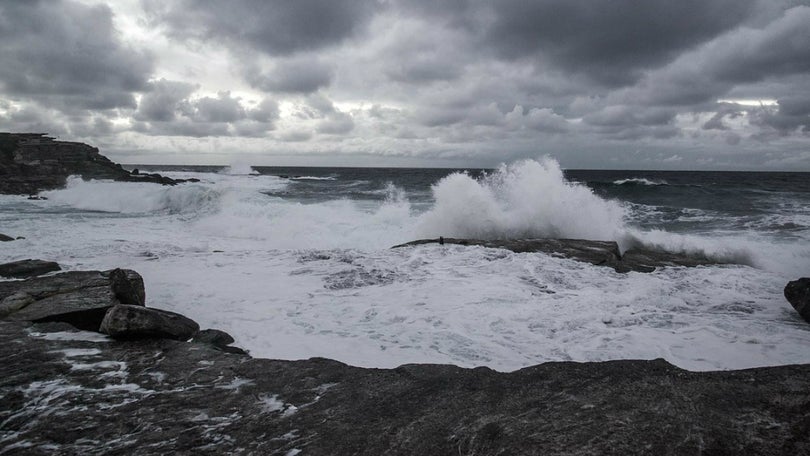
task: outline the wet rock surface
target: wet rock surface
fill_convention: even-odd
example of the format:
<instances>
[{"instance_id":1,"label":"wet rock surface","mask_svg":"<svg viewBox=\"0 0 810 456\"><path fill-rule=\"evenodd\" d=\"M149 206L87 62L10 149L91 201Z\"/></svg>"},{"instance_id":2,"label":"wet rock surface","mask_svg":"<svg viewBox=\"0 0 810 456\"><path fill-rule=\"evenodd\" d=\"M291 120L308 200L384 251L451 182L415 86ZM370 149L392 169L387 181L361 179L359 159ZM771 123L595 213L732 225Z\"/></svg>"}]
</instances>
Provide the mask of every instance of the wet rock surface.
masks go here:
<instances>
[{"instance_id":1,"label":"wet rock surface","mask_svg":"<svg viewBox=\"0 0 810 456\"><path fill-rule=\"evenodd\" d=\"M99 332L106 334L114 338L121 339L165 338L184 341L188 340L199 331L199 325L189 318L177 313L135 305L117 305L108 309L99 327Z\"/></svg>"},{"instance_id":2,"label":"wet rock surface","mask_svg":"<svg viewBox=\"0 0 810 456\"><path fill-rule=\"evenodd\" d=\"M61 267L55 262L40 260L26 259L8 263L0 264L0 277L15 278L26 278L33 277L61 270Z\"/></svg>"},{"instance_id":3,"label":"wet rock surface","mask_svg":"<svg viewBox=\"0 0 810 456\"><path fill-rule=\"evenodd\" d=\"M408 246L428 244L451 244L477 246L506 249L517 253L538 252L598 265L611 267L618 272L653 272L657 267L674 266L686 266L691 267L703 265L717 264L717 262L706 258L689 256L680 254L642 249L630 249L622 255L616 242L612 241L600 241L569 239L528 239L506 240L481 240L471 239L441 238L439 239L422 239L398 245L391 248L400 248Z\"/></svg>"},{"instance_id":4,"label":"wet rock surface","mask_svg":"<svg viewBox=\"0 0 810 456\"><path fill-rule=\"evenodd\" d=\"M786 298L794 308L801 316L804 320L810 323L810 278L801 278L797 280L789 282L784 289L784 294Z\"/></svg>"},{"instance_id":5,"label":"wet rock surface","mask_svg":"<svg viewBox=\"0 0 810 456\"><path fill-rule=\"evenodd\" d=\"M176 180L157 174L132 174L99 153L98 149L83 143L59 141L40 133L0 133L0 194L20 194L33 195L41 191L64 187L68 176L77 174L85 179L111 179L120 181L147 182L169 185L174 185L184 181Z\"/></svg>"},{"instance_id":6,"label":"wet rock surface","mask_svg":"<svg viewBox=\"0 0 810 456\"><path fill-rule=\"evenodd\" d=\"M126 299L122 302L119 297L127 295L116 292L114 277L120 282L127 282L129 288L135 290L140 289L135 295L145 296L142 277L134 271L119 269L105 272L97 271L71 271L49 276L32 278L22 281L12 281L0 282L0 318L19 321L61 321L68 322L79 328L96 331L108 309L116 304L137 304Z\"/></svg>"},{"instance_id":7,"label":"wet rock surface","mask_svg":"<svg viewBox=\"0 0 810 456\"><path fill-rule=\"evenodd\" d=\"M810 453L810 366L785 366L737 371L695 373L681 370L663 361L617 361L597 363L548 363L509 373L499 373L486 368L466 369L444 365L407 365L394 369L368 369L352 367L331 360L277 361L223 353L205 345L163 339L117 341L62 324L0 321L0 360L5 370L0 379L0 443L9 453L42 454L162 454L174 452L201 454L329 454L548 454L650 454L696 455L701 454L792 455Z\"/></svg>"}]
</instances>

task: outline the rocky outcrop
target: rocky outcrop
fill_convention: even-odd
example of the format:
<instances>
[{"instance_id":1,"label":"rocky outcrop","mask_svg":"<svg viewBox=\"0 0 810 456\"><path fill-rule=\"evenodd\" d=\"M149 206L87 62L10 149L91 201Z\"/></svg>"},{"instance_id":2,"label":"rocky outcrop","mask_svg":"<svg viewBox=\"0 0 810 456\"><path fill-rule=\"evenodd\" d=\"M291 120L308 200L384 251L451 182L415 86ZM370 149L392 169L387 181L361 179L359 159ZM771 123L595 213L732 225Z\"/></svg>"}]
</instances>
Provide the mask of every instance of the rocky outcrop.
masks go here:
<instances>
[{"instance_id":1,"label":"rocky outcrop","mask_svg":"<svg viewBox=\"0 0 810 456\"><path fill-rule=\"evenodd\" d=\"M428 244L453 244L507 249L517 253L538 252L584 262L596 265L612 267L618 272L653 272L657 267L674 266L695 266L713 264L718 263L708 258L687 256L680 254L642 249L630 249L622 255L616 242L612 241L598 241L571 239L527 239L505 240L480 240L472 239L440 238L418 240L395 246L391 248Z\"/></svg>"},{"instance_id":2,"label":"rocky outcrop","mask_svg":"<svg viewBox=\"0 0 810 456\"><path fill-rule=\"evenodd\" d=\"M116 305L107 311L99 327L99 332L117 339L165 338L183 341L191 339L199 330L199 325L192 320L180 314L163 310L133 305Z\"/></svg>"},{"instance_id":3,"label":"rocky outcrop","mask_svg":"<svg viewBox=\"0 0 810 456\"><path fill-rule=\"evenodd\" d=\"M0 362L4 373L0 378L0 438L5 448L31 454L171 454L444 455L472 454L557 455L610 454L635 455L787 455L810 454L810 365L798 365L720 372L688 372L661 361L632 360L595 363L546 363L506 374L485 368L465 369L447 365L407 365L394 369L363 369L324 359L282 361L233 356L203 345L164 339L115 341L63 325L0 321Z\"/></svg>"},{"instance_id":4,"label":"rocky outcrop","mask_svg":"<svg viewBox=\"0 0 810 456\"><path fill-rule=\"evenodd\" d=\"M16 239L12 237L1 233L0 234L0 242L6 242L13 241Z\"/></svg>"},{"instance_id":5,"label":"rocky outcrop","mask_svg":"<svg viewBox=\"0 0 810 456\"><path fill-rule=\"evenodd\" d=\"M61 270L61 267L55 262L40 260L26 259L8 263L0 264L0 277L15 278L27 278L42 275L47 273Z\"/></svg>"},{"instance_id":6,"label":"rocky outcrop","mask_svg":"<svg viewBox=\"0 0 810 456\"><path fill-rule=\"evenodd\" d=\"M69 175L78 175L86 179L111 179L121 181L149 182L167 185L174 185L182 181L154 174L133 174L101 155L97 148L82 143L59 141L40 133L0 133L0 194L35 194L41 191L63 187Z\"/></svg>"},{"instance_id":7,"label":"rocky outcrop","mask_svg":"<svg viewBox=\"0 0 810 456\"><path fill-rule=\"evenodd\" d=\"M810 323L810 278L801 278L799 279L788 283L784 290L785 297L804 320Z\"/></svg>"},{"instance_id":8,"label":"rocky outcrop","mask_svg":"<svg viewBox=\"0 0 810 456\"><path fill-rule=\"evenodd\" d=\"M78 328L97 331L109 307L119 304L143 305L143 280L135 271L119 269L105 272L93 271L74 271L20 281L0 282L0 318L17 321L58 321L67 322ZM131 293L122 293L120 289L127 289Z\"/></svg>"}]
</instances>

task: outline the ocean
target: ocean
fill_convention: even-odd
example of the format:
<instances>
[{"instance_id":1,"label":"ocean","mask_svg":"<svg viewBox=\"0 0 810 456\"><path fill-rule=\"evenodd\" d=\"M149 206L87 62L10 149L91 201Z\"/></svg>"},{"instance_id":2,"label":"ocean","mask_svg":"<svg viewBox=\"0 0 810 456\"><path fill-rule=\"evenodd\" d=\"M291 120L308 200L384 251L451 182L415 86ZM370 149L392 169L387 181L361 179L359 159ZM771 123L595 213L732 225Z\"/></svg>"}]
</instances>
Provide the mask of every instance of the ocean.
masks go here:
<instances>
[{"instance_id":1,"label":"ocean","mask_svg":"<svg viewBox=\"0 0 810 456\"><path fill-rule=\"evenodd\" d=\"M65 189L43 192L47 201L0 194L0 232L26 239L0 244L0 262L34 257L58 262L67 270L131 268L145 278L148 306L180 312L207 326L227 331L254 356L285 359L325 357L364 367L393 367L407 363L450 363L465 367L485 366L505 372L548 361L591 361L662 358L689 370L715 370L810 362L810 330L781 294L786 282L810 274L810 173L613 171L563 170L551 158L517 162L497 169L309 168L230 166L137 166L141 172L157 172L175 178L199 178L200 182L168 187L151 184L70 179ZM639 245L732 263L694 268L661 268L652 273L628 273L538 253L520 253L477 247L426 245L390 250L391 245L437 236L494 239L540 237L616 240L623 251Z\"/></svg>"}]
</instances>

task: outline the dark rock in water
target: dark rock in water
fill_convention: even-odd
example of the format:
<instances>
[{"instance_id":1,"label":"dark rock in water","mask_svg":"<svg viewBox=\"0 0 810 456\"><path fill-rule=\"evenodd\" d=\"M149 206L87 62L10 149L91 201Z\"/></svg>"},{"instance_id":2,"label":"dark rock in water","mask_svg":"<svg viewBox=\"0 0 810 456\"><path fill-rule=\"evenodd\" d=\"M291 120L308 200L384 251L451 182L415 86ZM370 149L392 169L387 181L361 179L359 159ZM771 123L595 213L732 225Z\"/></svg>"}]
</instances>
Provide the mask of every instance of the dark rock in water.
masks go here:
<instances>
[{"instance_id":1,"label":"dark rock in water","mask_svg":"<svg viewBox=\"0 0 810 456\"><path fill-rule=\"evenodd\" d=\"M30 454L178 454L425 455L485 454L490 455L791 455L810 454L810 365L795 365L722 372L688 372L660 360L637 360L594 363L547 363L504 374L486 368L466 369L445 365L407 365L394 369L363 369L324 359L282 361L231 356L204 345L167 340L111 341L90 333L66 333L69 328L0 321L0 387L3 446Z\"/></svg>"},{"instance_id":2,"label":"dark rock in water","mask_svg":"<svg viewBox=\"0 0 810 456\"><path fill-rule=\"evenodd\" d=\"M145 175L132 174L99 153L98 149L82 143L59 141L40 133L0 133L0 194L24 194L33 195L41 191L64 187L68 176L78 175L85 179L111 179L121 181L149 182L167 185L174 185L184 181L171 179L157 174Z\"/></svg>"},{"instance_id":3,"label":"dark rock in water","mask_svg":"<svg viewBox=\"0 0 810 456\"><path fill-rule=\"evenodd\" d=\"M47 273L61 270L61 267L55 262L40 260L26 259L0 265L0 276L4 277L19 278L27 278L41 275Z\"/></svg>"},{"instance_id":4,"label":"dark rock in water","mask_svg":"<svg viewBox=\"0 0 810 456\"><path fill-rule=\"evenodd\" d=\"M785 297L801 316L806 321L810 323L810 278L802 278L788 283L784 290Z\"/></svg>"},{"instance_id":5,"label":"dark rock in water","mask_svg":"<svg viewBox=\"0 0 810 456\"><path fill-rule=\"evenodd\" d=\"M35 195L31 195L26 199L31 200L46 200L49 198L42 196Z\"/></svg>"},{"instance_id":6,"label":"dark rock in water","mask_svg":"<svg viewBox=\"0 0 810 456\"><path fill-rule=\"evenodd\" d=\"M503 248L517 253L538 252L589 263L594 265L607 266L614 268L618 272L652 272L656 267L673 266L693 266L713 264L718 262L705 258L696 258L680 254L642 249L633 249L621 255L617 242L611 241L600 241L569 239L536 239L490 240L460 239L439 237L439 239L426 239L414 241L394 246L393 248L434 243L441 244L476 245L491 248Z\"/></svg>"},{"instance_id":7,"label":"dark rock in water","mask_svg":"<svg viewBox=\"0 0 810 456\"><path fill-rule=\"evenodd\" d=\"M184 341L188 340L199 331L199 325L192 320L180 314L163 310L134 305L122 305L114 306L108 310L101 323L99 331L114 338L119 339L166 338Z\"/></svg>"},{"instance_id":8,"label":"dark rock in water","mask_svg":"<svg viewBox=\"0 0 810 456\"><path fill-rule=\"evenodd\" d=\"M104 272L94 271L72 271L49 276L32 278L22 281L0 282L0 318L18 321L56 321L67 322L81 329L97 331L105 314L110 307L121 303L117 295L111 275L113 271ZM129 287L136 290L140 288L135 294L144 295L142 277L132 270L120 270L124 273L116 279L120 282L125 280L129 282Z\"/></svg>"},{"instance_id":9,"label":"dark rock in water","mask_svg":"<svg viewBox=\"0 0 810 456\"><path fill-rule=\"evenodd\" d=\"M14 241L15 239L15 238L8 236L4 234L0 233L0 242L5 242Z\"/></svg>"}]
</instances>

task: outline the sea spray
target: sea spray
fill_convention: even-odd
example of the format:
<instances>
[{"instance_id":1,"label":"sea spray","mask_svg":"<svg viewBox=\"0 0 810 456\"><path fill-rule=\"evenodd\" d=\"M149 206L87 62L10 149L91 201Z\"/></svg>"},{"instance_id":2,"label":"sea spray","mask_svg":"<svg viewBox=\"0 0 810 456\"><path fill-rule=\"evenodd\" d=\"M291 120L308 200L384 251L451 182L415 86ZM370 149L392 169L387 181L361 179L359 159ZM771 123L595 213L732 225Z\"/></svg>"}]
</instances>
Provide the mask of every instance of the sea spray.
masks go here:
<instances>
[{"instance_id":1,"label":"sea spray","mask_svg":"<svg viewBox=\"0 0 810 456\"><path fill-rule=\"evenodd\" d=\"M447 236L486 239L530 238L575 238L599 240L615 240L625 229L625 209L619 203L599 198L586 186L566 181L557 161L547 158L538 161L527 160L504 166L479 181L464 173L454 173L441 180L432 187L436 205L421 217L417 230L422 237Z\"/></svg>"},{"instance_id":2,"label":"sea spray","mask_svg":"<svg viewBox=\"0 0 810 456\"><path fill-rule=\"evenodd\" d=\"M83 181L80 177L70 176L64 189L44 192L41 194L49 199L48 205L62 205L84 210L130 214L157 212L176 213L200 213L217 207L220 191L202 185L190 184L167 186L151 183L135 183L100 180Z\"/></svg>"}]
</instances>

